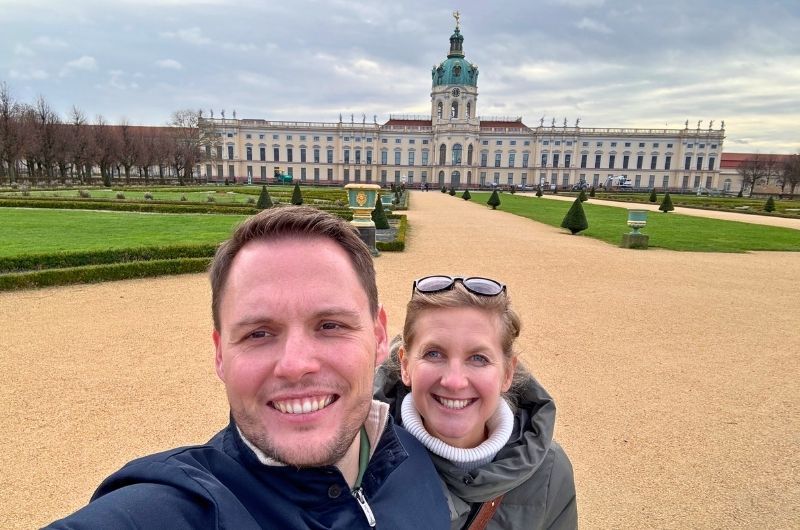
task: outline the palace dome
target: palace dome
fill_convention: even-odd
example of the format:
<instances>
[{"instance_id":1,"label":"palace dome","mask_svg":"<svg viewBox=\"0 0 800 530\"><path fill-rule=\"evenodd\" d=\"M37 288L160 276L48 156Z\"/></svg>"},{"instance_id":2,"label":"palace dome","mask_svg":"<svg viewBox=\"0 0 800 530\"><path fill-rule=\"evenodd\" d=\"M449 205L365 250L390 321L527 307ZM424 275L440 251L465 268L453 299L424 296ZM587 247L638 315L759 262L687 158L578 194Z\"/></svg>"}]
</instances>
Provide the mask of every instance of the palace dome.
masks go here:
<instances>
[{"instance_id":1,"label":"palace dome","mask_svg":"<svg viewBox=\"0 0 800 530\"><path fill-rule=\"evenodd\" d=\"M432 70L432 86L453 85L477 86L478 68L464 58L463 47L463 37L457 27L450 38L450 51L446 59L437 66L434 66Z\"/></svg>"}]
</instances>

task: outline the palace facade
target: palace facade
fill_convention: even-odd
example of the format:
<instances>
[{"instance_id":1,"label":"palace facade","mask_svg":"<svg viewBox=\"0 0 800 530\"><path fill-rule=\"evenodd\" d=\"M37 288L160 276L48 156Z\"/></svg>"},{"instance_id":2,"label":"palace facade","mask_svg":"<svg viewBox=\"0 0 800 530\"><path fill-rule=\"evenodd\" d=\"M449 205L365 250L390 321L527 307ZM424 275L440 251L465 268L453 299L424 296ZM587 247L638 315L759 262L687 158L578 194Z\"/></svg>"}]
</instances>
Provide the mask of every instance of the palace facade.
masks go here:
<instances>
[{"instance_id":1,"label":"palace facade","mask_svg":"<svg viewBox=\"0 0 800 530\"><path fill-rule=\"evenodd\" d=\"M517 185L525 188L538 186L568 188L577 184L682 190L701 187L731 191L735 185L730 177L721 178L720 165L724 136L724 121L719 129L690 128L688 122L684 129L651 129L589 128L541 120L537 126L527 126L521 118L483 118L478 113L478 68L465 58L462 33L457 25L451 37L448 56L431 71L430 116L392 116L384 123L353 120L333 122L296 122L243 119L205 118L203 123L215 136L215 146L208 149L209 160L196 169L201 177L218 182L225 179L257 183L271 181L276 169L306 183L339 185L354 182L376 183L385 186L393 183L416 187L426 183L431 187L452 186L456 188Z\"/></svg>"}]
</instances>

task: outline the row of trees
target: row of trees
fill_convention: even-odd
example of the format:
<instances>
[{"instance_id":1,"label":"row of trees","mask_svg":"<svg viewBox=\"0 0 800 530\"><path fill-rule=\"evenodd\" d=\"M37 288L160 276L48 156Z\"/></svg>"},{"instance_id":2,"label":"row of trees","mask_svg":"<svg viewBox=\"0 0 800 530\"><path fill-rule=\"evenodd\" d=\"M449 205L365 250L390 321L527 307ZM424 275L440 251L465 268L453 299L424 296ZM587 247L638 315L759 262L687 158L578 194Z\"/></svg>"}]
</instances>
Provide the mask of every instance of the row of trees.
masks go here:
<instances>
[{"instance_id":1,"label":"row of trees","mask_svg":"<svg viewBox=\"0 0 800 530\"><path fill-rule=\"evenodd\" d=\"M800 183L800 154L788 155L767 155L755 154L740 164L737 171L742 178L742 191L749 189L751 196L756 185L769 185L771 180L780 187L781 195L786 194L786 188L790 189L788 195L793 196L796 188Z\"/></svg>"},{"instance_id":2,"label":"row of trees","mask_svg":"<svg viewBox=\"0 0 800 530\"><path fill-rule=\"evenodd\" d=\"M133 126L124 120L117 124L108 124L102 116L97 116L91 124L81 109L73 107L65 120L55 111L41 95L31 104L15 101L6 83L0 83L0 182L13 183L23 181L47 185L69 181L90 185L98 176L104 186L111 186L112 181L129 184L132 178L147 183L156 179L160 182L176 179L181 185L194 179L194 167L207 156L217 152L212 147L218 137L204 129L201 112L189 110L175 111L166 127Z\"/></svg>"}]
</instances>

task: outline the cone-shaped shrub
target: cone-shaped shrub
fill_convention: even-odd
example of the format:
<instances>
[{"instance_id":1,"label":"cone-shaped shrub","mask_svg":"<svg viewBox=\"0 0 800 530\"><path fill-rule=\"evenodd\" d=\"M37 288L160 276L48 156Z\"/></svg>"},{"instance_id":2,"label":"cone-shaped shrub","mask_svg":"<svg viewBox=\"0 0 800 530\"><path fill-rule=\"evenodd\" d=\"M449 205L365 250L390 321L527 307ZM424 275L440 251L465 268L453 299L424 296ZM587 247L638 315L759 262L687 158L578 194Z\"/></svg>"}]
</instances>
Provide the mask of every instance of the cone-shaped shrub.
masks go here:
<instances>
[{"instance_id":1,"label":"cone-shaped shrub","mask_svg":"<svg viewBox=\"0 0 800 530\"><path fill-rule=\"evenodd\" d=\"M770 196L766 202L764 207L764 211L768 212L772 212L775 211L775 205L774 200L772 196Z\"/></svg>"},{"instance_id":2,"label":"cone-shaped shrub","mask_svg":"<svg viewBox=\"0 0 800 530\"><path fill-rule=\"evenodd\" d=\"M594 186L593 186L590 188L589 197L595 197L595 195L596 191Z\"/></svg>"},{"instance_id":3,"label":"cone-shaped shrub","mask_svg":"<svg viewBox=\"0 0 800 530\"><path fill-rule=\"evenodd\" d=\"M536 197L541 197L543 196L543 192L541 186L540 186L537 188Z\"/></svg>"},{"instance_id":4,"label":"cone-shaped shrub","mask_svg":"<svg viewBox=\"0 0 800 530\"><path fill-rule=\"evenodd\" d=\"M581 202L584 202L588 200L588 198L585 192L585 190L581 190L579 195L578 198Z\"/></svg>"},{"instance_id":5,"label":"cone-shaped shrub","mask_svg":"<svg viewBox=\"0 0 800 530\"><path fill-rule=\"evenodd\" d=\"M464 190L462 197L465 201L469 201L471 199L471 195L469 191L470 190Z\"/></svg>"},{"instance_id":6,"label":"cone-shaped shrub","mask_svg":"<svg viewBox=\"0 0 800 530\"><path fill-rule=\"evenodd\" d=\"M659 206L659 210L665 213L675 210L671 200L669 192L666 192L662 201L661 205Z\"/></svg>"},{"instance_id":7,"label":"cone-shaped shrub","mask_svg":"<svg viewBox=\"0 0 800 530\"><path fill-rule=\"evenodd\" d=\"M512 195L516 193L516 186L512 184L509 190Z\"/></svg>"},{"instance_id":8,"label":"cone-shaped shrub","mask_svg":"<svg viewBox=\"0 0 800 530\"><path fill-rule=\"evenodd\" d=\"M441 188L441 193L447 193L447 188L443 185Z\"/></svg>"},{"instance_id":9,"label":"cone-shaped shrub","mask_svg":"<svg viewBox=\"0 0 800 530\"><path fill-rule=\"evenodd\" d=\"M737 198L742 198L743 196L743 189L740 189L737 195Z\"/></svg>"},{"instance_id":10,"label":"cone-shaped shrub","mask_svg":"<svg viewBox=\"0 0 800 530\"><path fill-rule=\"evenodd\" d=\"M267 189L266 185L263 185L260 195L257 202L256 207L260 209L267 209L272 207L273 203Z\"/></svg>"},{"instance_id":11,"label":"cone-shaped shrub","mask_svg":"<svg viewBox=\"0 0 800 530\"><path fill-rule=\"evenodd\" d=\"M560 226L569 230L570 230L573 235L588 228L588 222L584 212L580 198L576 198L572 205L565 216Z\"/></svg>"},{"instance_id":12,"label":"cone-shaped shrub","mask_svg":"<svg viewBox=\"0 0 800 530\"><path fill-rule=\"evenodd\" d=\"M388 229L389 225L387 217L381 201L379 196L377 197L376 204L371 214L372 221L375 223L376 229Z\"/></svg>"},{"instance_id":13,"label":"cone-shaped shrub","mask_svg":"<svg viewBox=\"0 0 800 530\"><path fill-rule=\"evenodd\" d=\"M654 188L651 191L649 198L649 202L654 203L658 202L657 201L657 195Z\"/></svg>"},{"instance_id":14,"label":"cone-shaped shrub","mask_svg":"<svg viewBox=\"0 0 800 530\"><path fill-rule=\"evenodd\" d=\"M493 211L496 207L500 205L501 203L498 192L495 188L487 202L488 205L492 207Z\"/></svg>"},{"instance_id":15,"label":"cone-shaped shrub","mask_svg":"<svg viewBox=\"0 0 800 530\"><path fill-rule=\"evenodd\" d=\"M292 195L291 204L296 205L303 205L303 199L299 184L299 182L296 182L294 188Z\"/></svg>"},{"instance_id":16,"label":"cone-shaped shrub","mask_svg":"<svg viewBox=\"0 0 800 530\"><path fill-rule=\"evenodd\" d=\"M455 196L456 193L454 188L452 187L451 187L448 192L450 196Z\"/></svg>"}]
</instances>

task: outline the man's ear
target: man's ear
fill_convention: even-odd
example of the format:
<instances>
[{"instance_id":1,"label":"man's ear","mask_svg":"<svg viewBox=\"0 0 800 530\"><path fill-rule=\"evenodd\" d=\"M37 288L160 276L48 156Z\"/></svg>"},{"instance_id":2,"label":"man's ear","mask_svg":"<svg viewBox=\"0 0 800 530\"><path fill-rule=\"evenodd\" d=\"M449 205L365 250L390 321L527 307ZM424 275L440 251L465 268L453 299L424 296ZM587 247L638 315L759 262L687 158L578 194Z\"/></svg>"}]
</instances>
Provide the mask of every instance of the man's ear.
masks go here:
<instances>
[{"instance_id":1,"label":"man's ear","mask_svg":"<svg viewBox=\"0 0 800 530\"><path fill-rule=\"evenodd\" d=\"M411 380L410 375L408 371L408 355L403 345L398 350L398 359L400 366L401 373L401 377L403 382L407 387L411 387Z\"/></svg>"},{"instance_id":2,"label":"man's ear","mask_svg":"<svg viewBox=\"0 0 800 530\"><path fill-rule=\"evenodd\" d=\"M384 307L380 305L378 311L374 324L376 341L376 354L375 365L376 367L384 363L388 359L389 346L387 324L387 318Z\"/></svg>"},{"instance_id":3,"label":"man's ear","mask_svg":"<svg viewBox=\"0 0 800 530\"><path fill-rule=\"evenodd\" d=\"M222 354L221 339L222 341L220 334L218 330L214 329L212 333L212 339L214 343L215 349L215 369L218 376L224 383L225 381L224 370Z\"/></svg>"}]
</instances>

